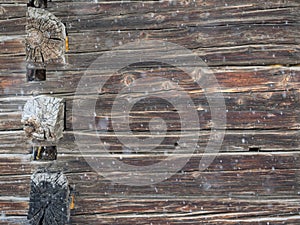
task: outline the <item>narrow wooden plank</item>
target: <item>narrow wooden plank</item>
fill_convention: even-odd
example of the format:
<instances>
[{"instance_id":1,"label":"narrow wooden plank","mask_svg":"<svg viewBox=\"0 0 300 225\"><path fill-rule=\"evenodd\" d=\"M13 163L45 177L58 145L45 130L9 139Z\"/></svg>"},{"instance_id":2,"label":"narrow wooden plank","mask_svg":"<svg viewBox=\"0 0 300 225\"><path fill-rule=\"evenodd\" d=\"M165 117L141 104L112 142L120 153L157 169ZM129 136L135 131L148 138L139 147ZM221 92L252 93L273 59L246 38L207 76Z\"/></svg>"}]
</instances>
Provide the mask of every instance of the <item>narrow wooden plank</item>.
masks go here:
<instances>
[{"instance_id":1,"label":"narrow wooden plank","mask_svg":"<svg viewBox=\"0 0 300 225\"><path fill-rule=\"evenodd\" d=\"M99 175L91 168L84 158L76 155L72 156L61 155L57 156L59 160L53 164L56 169L63 170L67 177L70 184L76 184L76 190L83 196L104 196L108 195L115 196L155 195L168 197L173 196L181 197L188 196L229 196L246 196L251 198L261 196L268 196L272 198L282 196L298 196L299 192L299 153L260 153L254 154L220 153L215 159L208 169L202 172L198 172L201 154L194 155L184 167L181 171L175 174L167 180L154 185L141 187L120 185L111 183L111 182L121 176L127 176L126 173L113 168L106 171L100 171ZM1 185L0 190L1 195L8 196L12 196L18 189L18 195L23 197L28 196L29 175L41 165L45 166L50 164L44 163L30 162L29 157L8 155L4 158L1 154L0 163L2 174L0 178L1 183L6 185ZM122 162L138 166L155 163L165 159L163 156L145 155L122 155ZM144 175L149 176L154 173L163 175L166 171L161 171L160 168L154 168ZM104 160L106 156L99 156L95 155L86 155L85 158L91 160L91 157L96 157L99 161ZM106 173L107 178L102 177L101 174ZM183 159L188 156L177 156ZM116 155L116 161L120 157ZM11 188L7 189L8 184Z\"/></svg>"},{"instance_id":2,"label":"narrow wooden plank","mask_svg":"<svg viewBox=\"0 0 300 225\"><path fill-rule=\"evenodd\" d=\"M22 14L24 15L24 17L13 18L6 20L6 17L5 20L0 20L0 25L2 28L1 34L2 33L8 35L21 35L25 34L25 28L27 20L24 14L26 11L24 10ZM25 5L24 8L25 10Z\"/></svg>"},{"instance_id":3,"label":"narrow wooden plank","mask_svg":"<svg viewBox=\"0 0 300 225\"><path fill-rule=\"evenodd\" d=\"M138 217L144 220L149 224L152 220L159 222L165 219L167 221L181 220L183 224L188 224L189 219L195 222L205 221L209 223L215 220L221 222L229 221L236 222L240 220L248 220L253 222L259 218L264 218L275 219L273 215L281 214L279 218L277 216L277 221L285 221L295 218L299 204L296 200L290 199L275 199L271 200L265 199L258 200L254 199L230 198L225 198L218 200L212 197L211 199L207 198L193 199L157 199L137 198L133 199L121 198L102 198L98 199L92 198L88 198L77 196L77 206L76 210L72 212L71 223L81 222L80 218L88 219L88 221L94 221L102 222L107 221L107 224L113 218L121 220L123 225L124 220L129 220ZM11 211L15 210L21 215L26 215L26 210L28 206L27 202L6 203L6 201L0 201L7 205L5 217L9 218ZM94 205L101 205L101 208L95 208ZM226 219L218 218L225 215ZM238 216L234 217L232 216L235 212ZM262 210L257 211L258 207Z\"/></svg>"},{"instance_id":4,"label":"narrow wooden plank","mask_svg":"<svg viewBox=\"0 0 300 225\"><path fill-rule=\"evenodd\" d=\"M227 67L209 68L218 81L221 90L225 92L233 92L278 91L282 91L292 89L299 89L300 85L300 67L295 67L272 66L270 67ZM44 82L26 83L26 67L25 64L21 72L2 71L0 77L0 93L2 94L18 96L26 95L51 94L49 93L66 94L74 93L79 81L84 74L86 70L76 71L70 67L67 69L47 67L47 80ZM110 87L110 92L115 93L123 87L124 87L124 78L128 75L132 75L136 80L142 72L155 77L163 77L167 79L174 77L181 79L180 85L187 90L191 89L195 86L191 86L191 79L188 75L177 69L166 67L158 68L154 66L149 68L129 68L128 73L120 74L117 76L112 76L112 71L108 71L104 76L111 79L108 80L107 87ZM12 104L14 102L12 98L11 100ZM86 76L89 77L88 73Z\"/></svg>"},{"instance_id":5,"label":"narrow wooden plank","mask_svg":"<svg viewBox=\"0 0 300 225\"><path fill-rule=\"evenodd\" d=\"M25 54L24 42L23 44L24 37L22 36L15 36L11 37L7 37L6 41L4 36L2 41L0 38L0 46L1 46L0 50L0 54L1 56L12 57L15 55L19 55L21 53Z\"/></svg>"},{"instance_id":6,"label":"narrow wooden plank","mask_svg":"<svg viewBox=\"0 0 300 225\"><path fill-rule=\"evenodd\" d=\"M220 154L206 172L197 172L198 162L198 157L192 159L182 172L159 184L143 187L135 187L113 184L108 180L91 171L88 165L83 164L84 160L80 158L74 160L74 156L62 159L57 163L64 167L70 184L76 184L76 190L80 194L76 201L76 209L73 213L71 218L74 223L81 223L83 217L91 224L96 224L100 221L109 224L113 221L121 221L117 223L126 224L127 220L132 222L137 216L147 222L157 222L168 221L176 223L180 221L189 225L189 221L230 223L239 222L253 222L262 219L277 222L298 220L299 196L299 154L238 154ZM0 192L2 196L1 201L6 222L12 216L25 215L28 208L28 196L31 170L32 172L38 164L33 164L23 172L28 175L17 175L10 162L7 172L15 175L0 176ZM17 157L11 157L12 161L18 164L31 164L27 161L16 160ZM18 193L19 198L10 198L14 193ZM111 172L112 177L116 176L115 172ZM86 172L79 172L78 167ZM3 163L7 163L8 156ZM131 161L137 160L131 157ZM5 172L2 166L1 171Z\"/></svg>"},{"instance_id":7,"label":"narrow wooden plank","mask_svg":"<svg viewBox=\"0 0 300 225\"><path fill-rule=\"evenodd\" d=\"M299 109L299 96L298 92L284 90L281 92L269 92L245 94L243 93L238 94L236 93L224 94L224 99L226 107L226 129L274 129L278 128L283 129L296 129L299 125L299 117L298 113ZM169 124L167 128L171 131L177 131L181 129L180 113L175 110L177 106L167 105L168 100L161 100L167 97L168 92L164 91L162 99L158 98L155 100L149 98L143 101L138 101L130 113L132 119L130 120L131 128L137 131L145 131L146 128L140 124L147 126L152 116L156 116L162 118ZM122 111L111 111L116 95L106 95L101 97L95 96L87 97L83 96L74 102L70 101L65 102L67 106L66 115L66 129L69 130L73 129L72 121L87 121L87 116L91 109L90 105L97 100L96 109L95 123L98 123L105 118L108 118L105 130L112 131L111 120L123 115ZM199 126L196 128L205 129L210 129L212 125L211 122L211 116L212 108L217 106L210 105L207 101L205 95L196 93L191 95L195 105L194 109L199 118ZM21 111L19 111L20 104L16 103L11 105L4 101L4 107L12 107L11 112L4 112L0 114L0 130L10 130L23 129L23 125L21 122ZM152 94L129 93L124 95L120 98L127 102L127 99L135 99L144 98ZM72 113L72 104L76 104L80 103L82 110L76 113ZM76 129L89 129L90 124L86 122L82 122ZM186 93L178 91L178 98ZM18 111L13 110L17 105ZM155 107L152 111L150 106ZM99 129L104 129L104 127L99 127ZM154 94L158 96L159 92ZM173 92L169 92L171 94L174 96ZM69 99L73 98L70 95Z\"/></svg>"},{"instance_id":8,"label":"narrow wooden plank","mask_svg":"<svg viewBox=\"0 0 300 225\"><path fill-rule=\"evenodd\" d=\"M299 71L296 66L293 70L286 68L283 70L277 67L266 70L262 68L258 71L253 71L253 68L243 69L232 69L227 72L222 70L215 73L221 87L221 91L224 92L225 103L228 111L228 128L256 128L269 129L279 127L297 127L298 119L297 109L298 111L299 91L300 83L297 75ZM21 96L29 93L40 94L45 93L52 94L53 88L57 87L55 96L62 96L67 99L67 128L71 129L71 113L73 93L69 93L69 91L74 92L80 76L79 72L74 78L71 74L64 78L60 77L58 82L53 81L56 77L50 77L48 82L42 83L38 83L19 85L23 82L24 76L15 80L18 76L8 77L2 80L3 93L15 93L19 91ZM155 84L155 77L162 75L169 79L176 77L181 79L179 85L182 86L191 97L196 105L199 109L199 116L205 120L204 127L209 119L209 106L201 88L191 82L191 78L181 73L176 74L168 73L164 70L153 74L153 84ZM1 115L1 129L23 129L20 120L20 110L29 96L23 97L13 97L1 98L1 103L2 112L10 112ZM116 93L125 86L124 81L124 75L112 76L103 90L109 93ZM99 96L101 111L100 117L110 112L110 108L116 95L105 95L100 97ZM165 87L156 82L162 90ZM135 94L136 97L144 97L144 95ZM137 123L144 120L137 117ZM276 125L272 123L282 121L282 123ZM57 76L63 76L61 71ZM146 113L144 119L148 117ZM238 79L243 76L246 78ZM138 107L136 111L141 110ZM136 79L140 78L137 75Z\"/></svg>"},{"instance_id":9,"label":"narrow wooden plank","mask_svg":"<svg viewBox=\"0 0 300 225\"><path fill-rule=\"evenodd\" d=\"M268 218L272 220L273 215L280 214L279 221L284 221L284 218L292 218L296 215L299 204L296 200L290 199L260 199L226 198L218 200L214 198L186 199L159 199L137 198L133 199L121 198L88 198L77 196L77 206L76 210L72 212L72 222L74 223L82 218L89 218L89 220L98 220L98 223L111 220L111 218L129 220L137 217L145 219L148 225L151 219L160 221L164 220L162 216L168 221L180 220L182 217L182 223L187 224L190 219L198 222L206 220L206 222L223 221L219 217L225 216L227 220L237 221L245 219L250 221L254 221L259 218ZM10 214L9 208L14 209L22 215L26 214L26 210L29 205L25 202L8 203L5 212L8 212L4 215L9 218ZM94 205L101 205L101 208L95 208ZM235 212L238 216L234 217L232 216ZM262 210L257 211L257 207ZM152 216L149 218L150 213ZM5 203L5 201L0 202Z\"/></svg>"},{"instance_id":10,"label":"narrow wooden plank","mask_svg":"<svg viewBox=\"0 0 300 225\"><path fill-rule=\"evenodd\" d=\"M239 152L253 150L250 148L257 148L260 152L268 151L296 151L300 149L299 140L299 133L296 129L295 131L285 130L278 131L274 130L268 130L264 131L258 130L227 130L219 152ZM75 142L74 134L83 136L86 135L89 137L93 136L101 138L102 144L100 141L98 145L92 145L96 148L101 148L103 141L110 145L109 151L116 154L121 154L124 152L129 151L118 139L118 137L109 133L100 133L100 134L68 131L64 133L64 137L58 142L58 154L65 154L79 155L83 154L79 150ZM0 133L0 140L1 144L0 149L1 154L32 154L32 143L28 142L23 131L4 131ZM178 140L181 135L180 132L169 132L168 134L164 135L165 139L159 146L155 145L149 145L139 146L142 148L152 149L156 147L156 153L163 153L167 150L169 151L173 150ZM202 131L198 133L192 132L186 132L185 136L190 142L194 141L195 135L199 136L198 146L195 150L195 153L203 151L208 143L210 132L208 131ZM179 153L185 154L185 150L177 149ZM135 138L139 136L132 136Z\"/></svg>"},{"instance_id":11,"label":"narrow wooden plank","mask_svg":"<svg viewBox=\"0 0 300 225\"><path fill-rule=\"evenodd\" d=\"M12 198L2 199L0 201L0 209L2 213L1 218L0 216L0 221L5 219L5 217L14 216L23 216L27 214L28 207L28 203L29 199L27 198L22 198L14 197L16 198ZM0 223L1 225L1 221Z\"/></svg>"},{"instance_id":12,"label":"narrow wooden plank","mask_svg":"<svg viewBox=\"0 0 300 225\"><path fill-rule=\"evenodd\" d=\"M0 218L0 224L2 225L6 225L8 224L13 225L17 225L24 224L24 225L28 224L28 220L27 220L26 216L10 216L12 217L8 217Z\"/></svg>"}]
</instances>

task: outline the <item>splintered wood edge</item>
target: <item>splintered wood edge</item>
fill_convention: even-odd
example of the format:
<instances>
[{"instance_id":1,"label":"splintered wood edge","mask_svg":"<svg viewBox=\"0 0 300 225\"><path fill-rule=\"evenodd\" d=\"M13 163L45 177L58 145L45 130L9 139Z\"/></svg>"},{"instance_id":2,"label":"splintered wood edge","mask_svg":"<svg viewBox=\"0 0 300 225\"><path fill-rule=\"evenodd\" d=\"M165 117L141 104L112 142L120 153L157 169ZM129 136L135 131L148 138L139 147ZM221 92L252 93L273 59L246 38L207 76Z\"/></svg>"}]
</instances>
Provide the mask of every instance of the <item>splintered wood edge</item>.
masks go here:
<instances>
[{"instance_id":1,"label":"splintered wood edge","mask_svg":"<svg viewBox=\"0 0 300 225\"><path fill-rule=\"evenodd\" d=\"M53 97L47 96L39 96L34 98L27 101L24 107L23 113L22 114L22 118L21 122L24 124L24 128L26 136L31 139L39 141L49 141L54 142L59 140L63 136L64 124L64 100L60 98Z\"/></svg>"}]
</instances>

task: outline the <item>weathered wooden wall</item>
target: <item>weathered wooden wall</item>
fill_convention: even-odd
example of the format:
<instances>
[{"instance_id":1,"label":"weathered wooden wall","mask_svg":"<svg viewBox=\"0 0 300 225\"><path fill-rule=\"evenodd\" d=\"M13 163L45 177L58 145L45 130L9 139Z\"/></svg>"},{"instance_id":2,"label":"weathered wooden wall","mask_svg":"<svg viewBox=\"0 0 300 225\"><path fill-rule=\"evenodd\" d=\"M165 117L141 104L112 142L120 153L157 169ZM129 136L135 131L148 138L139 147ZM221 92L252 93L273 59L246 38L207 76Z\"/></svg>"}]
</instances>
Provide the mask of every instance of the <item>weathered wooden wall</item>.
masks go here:
<instances>
[{"instance_id":1,"label":"weathered wooden wall","mask_svg":"<svg viewBox=\"0 0 300 225\"><path fill-rule=\"evenodd\" d=\"M24 0L2 0L0 8L0 211L0 224L25 224L28 210L30 176L41 163L31 161L30 146L26 141L21 122L22 107L32 95L49 94L66 99L66 130L63 138L58 145L58 159L55 166L62 169L77 192L75 209L71 216L71 224L300 224L300 151L299 141L300 109L299 100L300 78L300 0L252 0L246 1L234 0L120 1L55 1L48 3L48 10L62 20L68 28L70 49L67 53L67 64L63 66L47 66L47 78L46 82L26 83L26 68L24 44L27 6ZM180 78L180 83L195 101L202 105L203 109L198 111L200 117L199 149L183 169L167 180L153 186L137 187L114 184L96 173L85 161L74 141L74 133L85 134L83 130L72 130L72 103L81 100L78 96L74 98L75 89L86 68L103 52L137 39L165 40L186 47L199 55L207 64L216 76L225 99L227 110L227 130L220 152L207 170L199 173L198 168L202 150L207 143L211 128L209 107L203 92L197 93L186 75L180 71L165 67L152 69L141 64L139 68L131 68L127 73L163 74L166 78L173 76ZM109 115L111 105L122 83L122 79L111 79L99 105L99 117ZM159 115L164 118L171 118L172 128L165 135L169 136L161 150L174 145L180 128L175 114L170 115L162 110ZM143 105L138 105L132 113L133 117L132 130L143 132L139 124L146 123L153 114L141 112ZM163 156L148 154L122 156L132 164L139 165L158 159ZM111 146L111 152L122 154L122 147L109 128L103 137ZM184 150L177 157L186 157ZM77 118L84 119L84 115L73 115ZM189 130L192 139L195 131Z\"/></svg>"}]
</instances>

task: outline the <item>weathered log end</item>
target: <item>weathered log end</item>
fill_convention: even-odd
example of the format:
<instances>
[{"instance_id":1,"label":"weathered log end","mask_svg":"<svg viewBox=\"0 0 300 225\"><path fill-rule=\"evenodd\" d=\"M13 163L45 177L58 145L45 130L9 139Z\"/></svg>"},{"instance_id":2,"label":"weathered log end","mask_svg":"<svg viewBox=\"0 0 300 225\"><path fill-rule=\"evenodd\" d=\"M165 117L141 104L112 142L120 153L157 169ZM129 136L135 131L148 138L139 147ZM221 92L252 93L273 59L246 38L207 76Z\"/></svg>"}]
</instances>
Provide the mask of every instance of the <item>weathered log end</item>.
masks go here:
<instances>
[{"instance_id":1,"label":"weathered log end","mask_svg":"<svg viewBox=\"0 0 300 225\"><path fill-rule=\"evenodd\" d=\"M55 16L49 12L40 8L28 7L28 19L26 27L26 33L27 35L25 39L26 51L26 58L28 62L47 63L54 63L63 64L65 63L66 37L66 32L65 25Z\"/></svg>"},{"instance_id":2,"label":"weathered log end","mask_svg":"<svg viewBox=\"0 0 300 225\"><path fill-rule=\"evenodd\" d=\"M30 224L35 225L45 225L52 224L63 225L69 222L70 216L70 204L72 200L70 193L70 188L67 179L62 172L56 172L50 171L46 169L41 169L43 170L38 171L32 175L31 182L30 201L29 210L27 218Z\"/></svg>"},{"instance_id":3,"label":"weathered log end","mask_svg":"<svg viewBox=\"0 0 300 225\"><path fill-rule=\"evenodd\" d=\"M64 104L63 99L47 96L39 96L34 98L27 101L24 107L22 118L22 122L24 126L25 133L28 138L34 141L48 141L52 142L57 141L63 136L64 124Z\"/></svg>"}]
</instances>

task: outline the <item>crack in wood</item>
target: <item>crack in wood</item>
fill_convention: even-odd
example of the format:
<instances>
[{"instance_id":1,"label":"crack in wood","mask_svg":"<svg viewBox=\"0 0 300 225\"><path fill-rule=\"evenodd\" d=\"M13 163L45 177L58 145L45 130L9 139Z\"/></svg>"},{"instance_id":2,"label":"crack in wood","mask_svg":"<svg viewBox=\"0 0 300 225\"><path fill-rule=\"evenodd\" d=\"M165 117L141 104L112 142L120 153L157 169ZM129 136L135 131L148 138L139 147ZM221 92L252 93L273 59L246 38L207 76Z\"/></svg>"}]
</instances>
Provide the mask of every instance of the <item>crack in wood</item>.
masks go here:
<instances>
[{"instance_id":1,"label":"crack in wood","mask_svg":"<svg viewBox=\"0 0 300 225\"><path fill-rule=\"evenodd\" d=\"M28 19L26 27L26 31L27 35L25 39L26 51L26 57L27 61L31 62L44 63L52 63L65 64L65 48L66 36L65 25L55 16L51 13L43 9L30 7L28 9Z\"/></svg>"},{"instance_id":2,"label":"crack in wood","mask_svg":"<svg viewBox=\"0 0 300 225\"><path fill-rule=\"evenodd\" d=\"M30 202L30 207L28 213L28 219L30 224L35 225L48 225L52 224L61 225L68 223L70 216L70 210L71 194L70 187L68 183L67 179L62 172L51 171L48 169L40 169L32 175L31 181Z\"/></svg>"},{"instance_id":3,"label":"crack in wood","mask_svg":"<svg viewBox=\"0 0 300 225\"><path fill-rule=\"evenodd\" d=\"M39 96L34 98L27 101L24 107L21 121L24 125L25 134L29 138L33 140L42 141L57 141L63 136L64 122L64 106L63 99L47 96Z\"/></svg>"}]
</instances>

